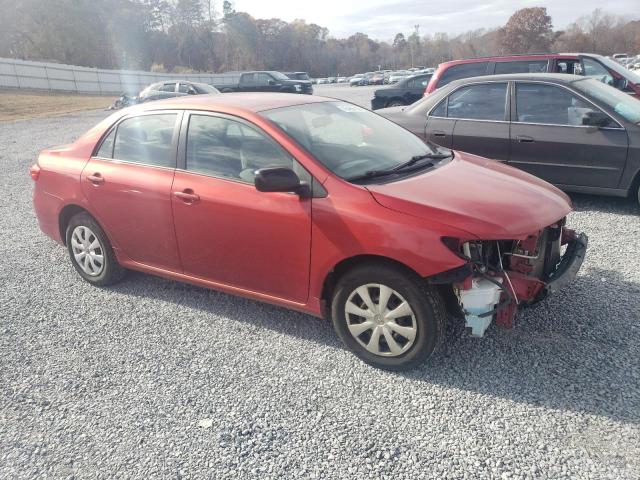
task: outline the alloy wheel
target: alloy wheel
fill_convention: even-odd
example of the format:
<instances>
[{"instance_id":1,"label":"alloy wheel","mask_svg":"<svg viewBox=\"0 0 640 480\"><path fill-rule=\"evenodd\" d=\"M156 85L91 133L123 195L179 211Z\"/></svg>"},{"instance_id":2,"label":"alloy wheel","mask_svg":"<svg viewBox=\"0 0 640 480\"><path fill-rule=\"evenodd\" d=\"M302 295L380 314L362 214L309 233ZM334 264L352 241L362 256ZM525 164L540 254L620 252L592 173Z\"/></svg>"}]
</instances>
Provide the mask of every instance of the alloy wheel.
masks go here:
<instances>
[{"instance_id":1,"label":"alloy wheel","mask_svg":"<svg viewBox=\"0 0 640 480\"><path fill-rule=\"evenodd\" d=\"M386 285L378 284L366 284L355 289L349 296L345 305L345 316L349 332L366 350L376 355L391 357L398 356L408 351L414 343L417 333L417 324L414 312L408 302L396 291Z\"/></svg>"}]
</instances>

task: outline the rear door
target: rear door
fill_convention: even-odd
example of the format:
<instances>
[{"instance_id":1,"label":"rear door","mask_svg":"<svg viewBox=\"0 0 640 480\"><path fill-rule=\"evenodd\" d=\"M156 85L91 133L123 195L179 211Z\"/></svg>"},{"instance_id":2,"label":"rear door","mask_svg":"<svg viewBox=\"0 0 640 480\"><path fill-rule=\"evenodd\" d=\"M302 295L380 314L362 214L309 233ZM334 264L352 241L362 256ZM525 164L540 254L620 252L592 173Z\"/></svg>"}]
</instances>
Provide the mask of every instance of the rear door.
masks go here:
<instances>
[{"instance_id":1,"label":"rear door","mask_svg":"<svg viewBox=\"0 0 640 480\"><path fill-rule=\"evenodd\" d=\"M506 161L509 155L508 88L508 82L485 82L461 87L449 94L444 105L439 105L433 110L426 127L430 133L430 138L436 143L443 144L436 140L439 135L446 140L449 135L450 139L445 146L493 159ZM445 119L438 115L444 115Z\"/></svg>"},{"instance_id":2,"label":"rear door","mask_svg":"<svg viewBox=\"0 0 640 480\"><path fill-rule=\"evenodd\" d=\"M447 118L447 97L446 97L438 103L428 114L424 135L427 140L444 147L448 148L452 148L453 132L456 120L454 119Z\"/></svg>"},{"instance_id":3,"label":"rear door","mask_svg":"<svg viewBox=\"0 0 640 480\"><path fill-rule=\"evenodd\" d=\"M81 175L82 188L90 206L117 249L136 262L168 270L180 271L173 221L170 191L174 176L180 113L172 112L155 112L127 118L118 123L105 138L95 155L89 160Z\"/></svg>"},{"instance_id":4,"label":"rear door","mask_svg":"<svg viewBox=\"0 0 640 480\"><path fill-rule=\"evenodd\" d=\"M511 154L509 163L557 185L617 188L627 157L628 141L627 132L612 118L608 126L598 129L582 126L582 118L588 111L601 111L596 106L567 88L557 85L541 82L515 82L513 98L511 133Z\"/></svg>"}]
</instances>

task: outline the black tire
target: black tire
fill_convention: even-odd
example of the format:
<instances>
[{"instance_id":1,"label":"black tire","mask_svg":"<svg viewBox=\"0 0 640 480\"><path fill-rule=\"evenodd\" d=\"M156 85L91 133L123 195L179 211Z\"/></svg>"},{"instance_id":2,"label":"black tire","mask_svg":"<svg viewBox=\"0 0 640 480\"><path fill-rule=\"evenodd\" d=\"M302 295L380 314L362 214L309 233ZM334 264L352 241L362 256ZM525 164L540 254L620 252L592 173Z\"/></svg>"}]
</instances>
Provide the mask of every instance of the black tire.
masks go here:
<instances>
[{"instance_id":1,"label":"black tire","mask_svg":"<svg viewBox=\"0 0 640 480\"><path fill-rule=\"evenodd\" d=\"M76 270L82 278L93 285L100 286L107 286L118 282L125 276L126 270L119 265L107 236L98 223L87 212L80 212L73 216L68 223L66 230L66 242L71 262ZM95 239L99 242L98 252L102 255L103 261L101 268L93 275L86 272L76 258L74 251L74 243L72 237L77 227L84 227L88 229Z\"/></svg>"},{"instance_id":2,"label":"black tire","mask_svg":"<svg viewBox=\"0 0 640 480\"><path fill-rule=\"evenodd\" d=\"M375 367L387 370L398 371L409 370L425 362L441 344L445 331L446 313L443 301L439 292L430 287L418 276L400 267L383 264L371 264L356 267L342 276L335 287L331 306L333 326L343 343L357 356L365 362ZM413 343L402 354L395 356L382 356L369 351L350 333L345 308L350 296L359 287L368 284L382 284L397 292L410 306L413 312L417 329Z\"/></svg>"},{"instance_id":3,"label":"black tire","mask_svg":"<svg viewBox=\"0 0 640 480\"><path fill-rule=\"evenodd\" d=\"M399 100L393 100L389 102L388 102L386 106L387 107L392 107L405 106L405 103Z\"/></svg>"}]
</instances>

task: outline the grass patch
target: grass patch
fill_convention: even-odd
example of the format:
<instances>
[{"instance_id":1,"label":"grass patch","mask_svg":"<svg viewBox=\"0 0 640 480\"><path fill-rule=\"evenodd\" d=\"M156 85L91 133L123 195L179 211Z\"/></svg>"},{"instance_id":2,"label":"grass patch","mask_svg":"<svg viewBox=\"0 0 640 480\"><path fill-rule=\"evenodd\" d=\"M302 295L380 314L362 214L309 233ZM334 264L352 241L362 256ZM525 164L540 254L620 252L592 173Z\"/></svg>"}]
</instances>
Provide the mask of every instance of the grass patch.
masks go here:
<instances>
[{"instance_id":1,"label":"grass patch","mask_svg":"<svg viewBox=\"0 0 640 480\"><path fill-rule=\"evenodd\" d=\"M60 115L72 112L99 109L104 109L113 103L116 97L55 92L46 92L6 89L0 91L0 121L7 121Z\"/></svg>"}]
</instances>

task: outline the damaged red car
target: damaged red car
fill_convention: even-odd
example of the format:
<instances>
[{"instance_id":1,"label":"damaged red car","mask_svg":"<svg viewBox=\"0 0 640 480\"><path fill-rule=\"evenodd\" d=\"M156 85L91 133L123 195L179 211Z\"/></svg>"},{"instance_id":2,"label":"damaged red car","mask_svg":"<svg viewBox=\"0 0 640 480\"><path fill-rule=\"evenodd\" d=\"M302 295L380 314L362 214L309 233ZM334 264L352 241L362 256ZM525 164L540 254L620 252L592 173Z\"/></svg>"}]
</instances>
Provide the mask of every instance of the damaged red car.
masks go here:
<instances>
[{"instance_id":1,"label":"damaged red car","mask_svg":"<svg viewBox=\"0 0 640 480\"><path fill-rule=\"evenodd\" d=\"M119 281L131 269L255 299L331 319L339 337L358 357L377 367L394 370L409 369L428 359L443 339L446 321L464 321L472 335L482 336L492 322L511 328L519 306L542 300L574 280L586 253L587 239L564 224L572 206L566 195L546 182L498 162L425 143L403 128L363 108L331 99L295 95L250 93L182 98L144 104L116 112L72 144L43 151L30 173L35 182L34 203L41 230L68 249L70 260L80 276L98 287Z\"/></svg>"}]
</instances>

